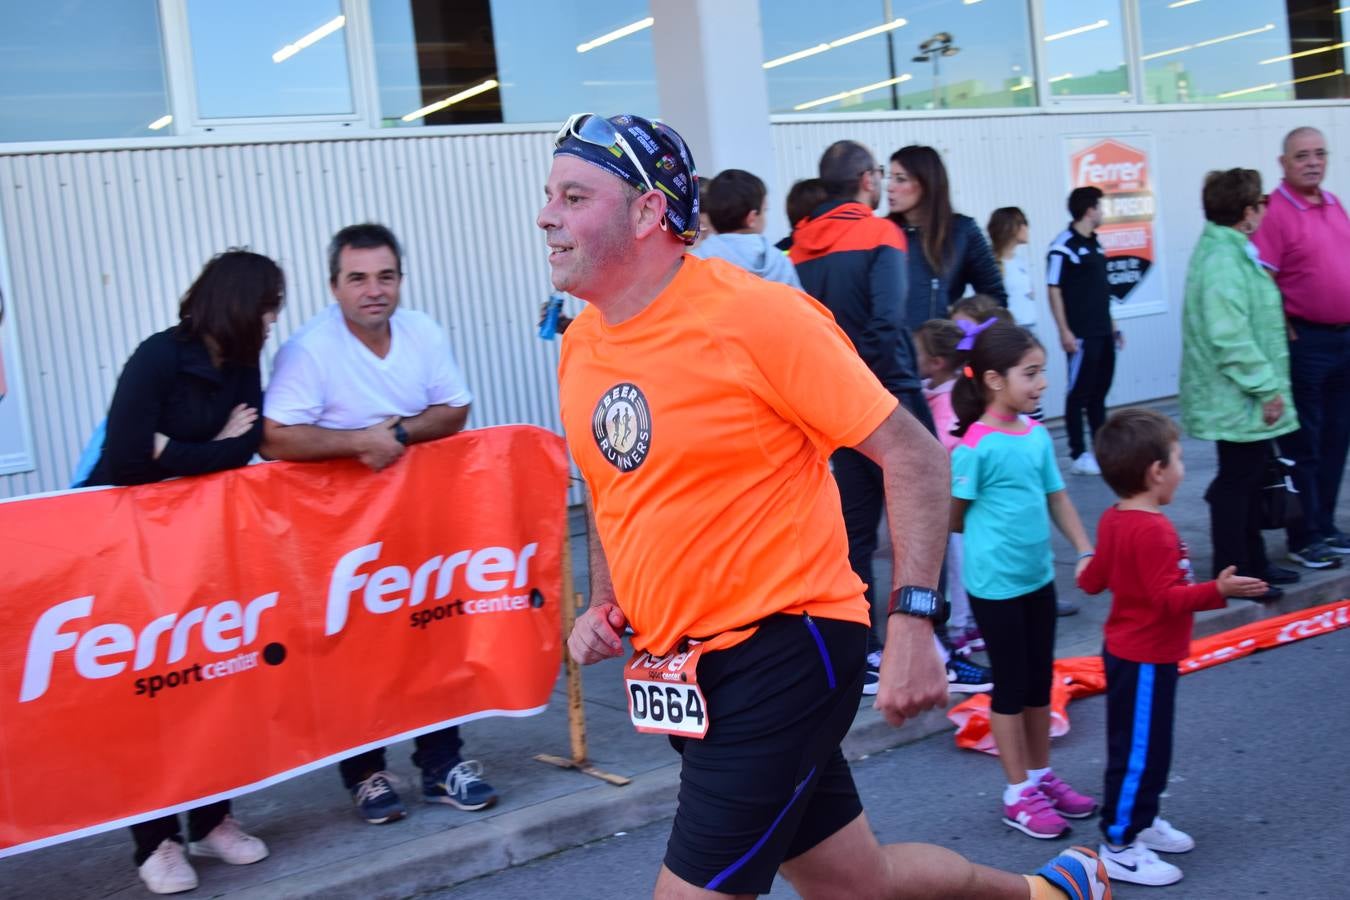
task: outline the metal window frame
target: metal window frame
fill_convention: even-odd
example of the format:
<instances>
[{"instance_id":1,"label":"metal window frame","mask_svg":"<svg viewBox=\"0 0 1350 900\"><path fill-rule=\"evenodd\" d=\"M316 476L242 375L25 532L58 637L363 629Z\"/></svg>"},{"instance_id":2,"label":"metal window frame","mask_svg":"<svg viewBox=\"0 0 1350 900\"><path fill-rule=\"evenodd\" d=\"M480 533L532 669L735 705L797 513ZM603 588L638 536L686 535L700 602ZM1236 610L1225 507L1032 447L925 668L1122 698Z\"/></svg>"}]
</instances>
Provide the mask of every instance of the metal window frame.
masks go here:
<instances>
[{"instance_id":1,"label":"metal window frame","mask_svg":"<svg viewBox=\"0 0 1350 900\"><path fill-rule=\"evenodd\" d=\"M197 87L186 0L158 0L166 82L174 136L209 135L223 133L258 136L263 134L312 130L313 137L329 129L340 131L364 131L379 114L371 106L374 83L373 48L370 35L368 3L364 0L339 0L338 7L345 19L346 67L353 108L350 113L276 116L203 117L197 106Z\"/></svg>"}]
</instances>

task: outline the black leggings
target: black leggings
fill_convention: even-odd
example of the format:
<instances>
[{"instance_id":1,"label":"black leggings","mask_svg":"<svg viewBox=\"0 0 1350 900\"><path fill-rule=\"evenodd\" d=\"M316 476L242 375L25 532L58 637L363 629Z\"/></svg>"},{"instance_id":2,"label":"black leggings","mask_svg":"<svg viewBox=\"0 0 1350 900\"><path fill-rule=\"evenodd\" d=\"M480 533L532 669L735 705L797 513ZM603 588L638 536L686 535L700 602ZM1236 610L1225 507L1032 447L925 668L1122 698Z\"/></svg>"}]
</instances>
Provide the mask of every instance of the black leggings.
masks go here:
<instances>
[{"instance_id":1,"label":"black leggings","mask_svg":"<svg viewBox=\"0 0 1350 900\"><path fill-rule=\"evenodd\" d=\"M1042 707L1050 704L1056 622L1056 595L1054 581L1025 595L1003 600L991 600L969 595L971 608L985 641L993 675L992 712L1014 716L1029 707Z\"/></svg>"}]
</instances>

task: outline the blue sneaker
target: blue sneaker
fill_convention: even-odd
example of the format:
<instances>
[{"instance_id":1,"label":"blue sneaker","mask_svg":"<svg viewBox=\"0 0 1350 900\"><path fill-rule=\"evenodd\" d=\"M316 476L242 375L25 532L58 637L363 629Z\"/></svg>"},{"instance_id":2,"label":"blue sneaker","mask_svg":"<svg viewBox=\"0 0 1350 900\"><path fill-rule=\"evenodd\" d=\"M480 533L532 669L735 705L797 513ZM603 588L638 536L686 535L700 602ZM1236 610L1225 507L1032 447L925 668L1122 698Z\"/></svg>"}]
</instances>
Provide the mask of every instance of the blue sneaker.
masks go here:
<instances>
[{"instance_id":1,"label":"blue sneaker","mask_svg":"<svg viewBox=\"0 0 1350 900\"><path fill-rule=\"evenodd\" d=\"M1071 900L1111 900L1111 889L1105 866L1094 852L1084 847L1075 846L1055 857L1035 873L1063 892Z\"/></svg>"},{"instance_id":2,"label":"blue sneaker","mask_svg":"<svg viewBox=\"0 0 1350 900\"><path fill-rule=\"evenodd\" d=\"M444 803L466 811L475 811L487 808L496 802L497 796L494 789L481 778L482 766L476 759L449 764L437 770L423 770L423 793L425 802Z\"/></svg>"},{"instance_id":3,"label":"blue sneaker","mask_svg":"<svg viewBox=\"0 0 1350 900\"><path fill-rule=\"evenodd\" d=\"M950 693L982 693L991 691L993 686L992 673L989 668L963 660L953 656L946 665Z\"/></svg>"},{"instance_id":4,"label":"blue sneaker","mask_svg":"<svg viewBox=\"0 0 1350 900\"><path fill-rule=\"evenodd\" d=\"M406 810L392 784L393 776L389 772L380 771L373 774L357 784L351 791L358 813L368 824L384 824L400 820L406 816Z\"/></svg>"}]
</instances>

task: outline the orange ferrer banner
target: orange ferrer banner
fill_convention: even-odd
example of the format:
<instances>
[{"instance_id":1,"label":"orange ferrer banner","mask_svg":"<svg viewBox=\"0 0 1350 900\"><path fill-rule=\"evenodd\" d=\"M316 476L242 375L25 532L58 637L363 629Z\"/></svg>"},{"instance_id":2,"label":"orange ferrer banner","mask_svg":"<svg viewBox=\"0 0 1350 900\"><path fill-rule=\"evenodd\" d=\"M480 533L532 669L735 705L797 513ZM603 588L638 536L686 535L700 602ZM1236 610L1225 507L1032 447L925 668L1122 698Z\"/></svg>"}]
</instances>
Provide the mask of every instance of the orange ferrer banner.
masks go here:
<instances>
[{"instance_id":1,"label":"orange ferrer banner","mask_svg":"<svg viewBox=\"0 0 1350 900\"><path fill-rule=\"evenodd\" d=\"M565 535L567 467L562 439L540 428L516 426L480 430L412 448L395 466L375 474L354 461L270 464L140 487L78 491L0 503L0 858L238 794L335 762L359 750L488 715L533 716L544 709L560 667L561 546Z\"/></svg>"},{"instance_id":2,"label":"orange ferrer banner","mask_svg":"<svg viewBox=\"0 0 1350 900\"><path fill-rule=\"evenodd\" d=\"M1207 637L1192 641L1189 656L1178 664L1179 674L1184 675L1249 655L1255 652L1350 627L1350 599L1253 622ZM1071 700L1106 691L1106 680L1101 656L1064 658L1055 661L1051 703L1051 737L1059 737L1069 731L1067 705ZM948 717L957 727L955 740L958 747L998 755L989 726L990 697L982 694L973 696L949 710Z\"/></svg>"}]
</instances>

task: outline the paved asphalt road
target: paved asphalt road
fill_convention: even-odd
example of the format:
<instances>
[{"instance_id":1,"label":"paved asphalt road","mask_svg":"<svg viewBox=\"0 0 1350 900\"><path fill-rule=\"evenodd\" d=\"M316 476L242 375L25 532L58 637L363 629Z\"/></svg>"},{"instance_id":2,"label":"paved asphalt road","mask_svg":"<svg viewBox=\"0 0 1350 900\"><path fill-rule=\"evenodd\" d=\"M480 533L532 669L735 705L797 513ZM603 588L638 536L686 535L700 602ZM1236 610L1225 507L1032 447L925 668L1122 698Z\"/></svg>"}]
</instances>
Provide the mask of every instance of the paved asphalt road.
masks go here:
<instances>
[{"instance_id":1,"label":"paved asphalt road","mask_svg":"<svg viewBox=\"0 0 1350 900\"><path fill-rule=\"evenodd\" d=\"M1346 749L1350 744L1350 629L1265 652L1182 678L1179 688L1176 757L1162 815L1197 838L1195 852L1170 858L1184 869L1186 879L1170 889L1120 885L1114 895L1125 900L1150 897L1201 900L1267 897L1277 900L1329 900L1350 898L1350 780L1347 776ZM853 769L871 821L882 842L912 840L941 843L983 863L1028 872L1069 842L1097 842L1095 819L1078 823L1069 841L1036 841L1001 825L996 798L1003 784L994 758L955 749L949 733L856 762ZM631 898L649 896L670 829L668 820L424 897L493 900L561 898ZM1062 776L1084 790L1099 790L1104 751L1104 702L1100 695L1070 705L1071 732L1055 742L1054 763ZM771 898L797 896L780 877Z\"/></svg>"}]
</instances>

